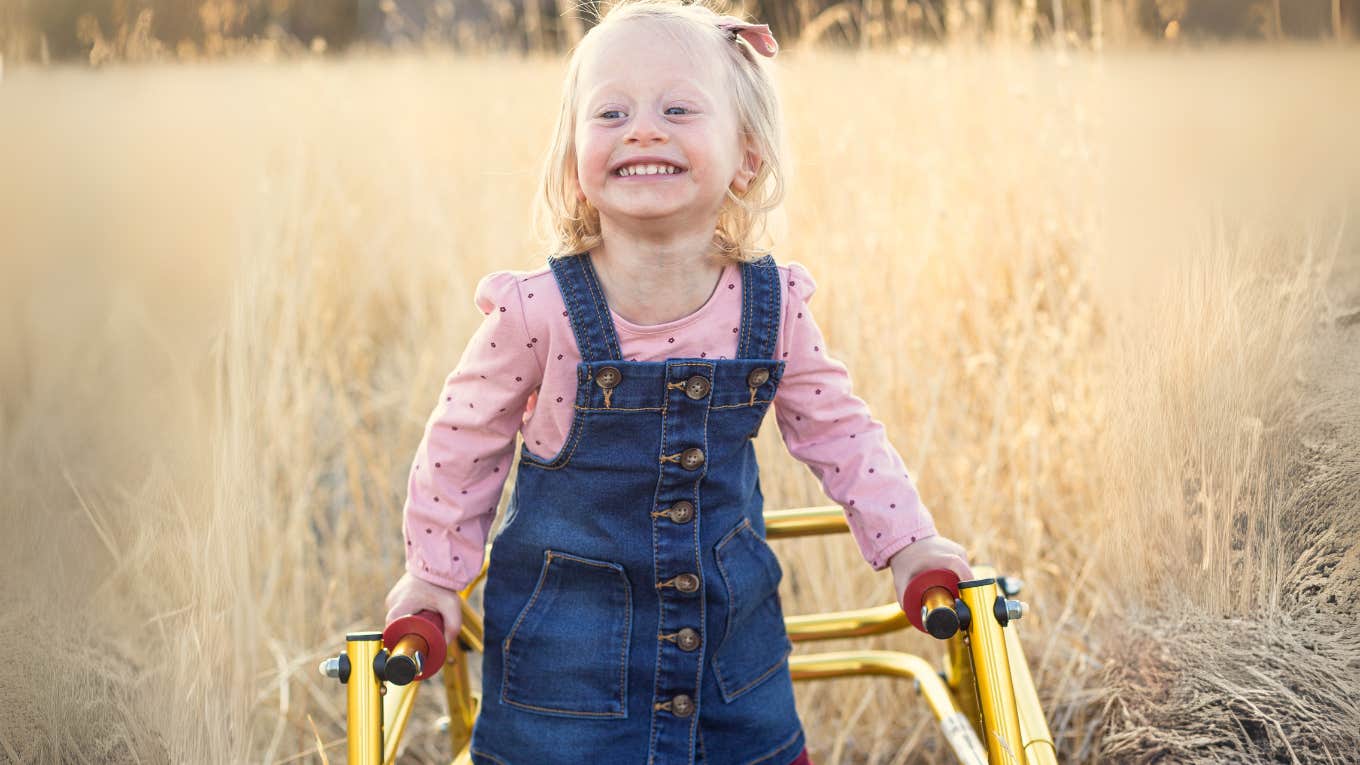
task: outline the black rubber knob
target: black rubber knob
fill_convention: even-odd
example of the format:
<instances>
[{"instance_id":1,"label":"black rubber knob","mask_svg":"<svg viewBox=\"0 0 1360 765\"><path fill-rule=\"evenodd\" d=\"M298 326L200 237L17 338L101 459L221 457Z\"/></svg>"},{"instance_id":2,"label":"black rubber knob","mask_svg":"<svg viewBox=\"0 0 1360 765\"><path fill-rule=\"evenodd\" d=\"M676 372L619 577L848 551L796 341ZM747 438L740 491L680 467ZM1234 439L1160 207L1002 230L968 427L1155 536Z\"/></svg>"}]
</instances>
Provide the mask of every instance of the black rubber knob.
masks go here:
<instances>
[{"instance_id":1,"label":"black rubber knob","mask_svg":"<svg viewBox=\"0 0 1360 765\"><path fill-rule=\"evenodd\" d=\"M927 632L937 639L948 639L958 632L960 625L958 616L953 609L945 608L936 608L925 616L924 622Z\"/></svg>"},{"instance_id":2,"label":"black rubber knob","mask_svg":"<svg viewBox=\"0 0 1360 765\"><path fill-rule=\"evenodd\" d=\"M420 672L420 666L412 656L398 655L389 657L385 666L385 679L394 685L403 686L413 681Z\"/></svg>"}]
</instances>

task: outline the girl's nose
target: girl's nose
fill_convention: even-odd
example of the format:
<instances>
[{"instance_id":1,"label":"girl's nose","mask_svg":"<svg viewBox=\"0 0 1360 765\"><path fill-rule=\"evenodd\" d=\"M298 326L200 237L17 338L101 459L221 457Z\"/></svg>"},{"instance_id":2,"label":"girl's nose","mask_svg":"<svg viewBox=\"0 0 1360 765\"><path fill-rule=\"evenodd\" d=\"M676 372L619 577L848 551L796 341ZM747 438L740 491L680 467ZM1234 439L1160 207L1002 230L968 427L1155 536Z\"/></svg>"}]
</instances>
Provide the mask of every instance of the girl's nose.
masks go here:
<instances>
[{"instance_id":1,"label":"girl's nose","mask_svg":"<svg viewBox=\"0 0 1360 765\"><path fill-rule=\"evenodd\" d=\"M663 142L667 139L667 135L658 124L656 116L648 113L643 113L636 116L632 121L628 130L625 135L625 142L648 144L652 143Z\"/></svg>"}]
</instances>

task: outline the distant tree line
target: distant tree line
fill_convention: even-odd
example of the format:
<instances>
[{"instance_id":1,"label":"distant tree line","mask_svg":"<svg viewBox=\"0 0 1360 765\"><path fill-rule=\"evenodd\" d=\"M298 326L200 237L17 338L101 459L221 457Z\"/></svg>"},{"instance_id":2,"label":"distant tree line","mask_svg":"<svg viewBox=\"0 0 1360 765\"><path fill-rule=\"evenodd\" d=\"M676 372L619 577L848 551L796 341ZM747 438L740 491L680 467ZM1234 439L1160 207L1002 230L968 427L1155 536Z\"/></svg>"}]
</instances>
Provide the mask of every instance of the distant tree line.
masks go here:
<instances>
[{"instance_id":1,"label":"distant tree line","mask_svg":"<svg viewBox=\"0 0 1360 765\"><path fill-rule=\"evenodd\" d=\"M465 50L558 51L569 47L591 25L597 0L0 0L0 56L11 61L89 60L219 56L242 52L300 53L342 51L357 46L441 46ZM817 0L747 0L736 5L771 27L782 41L812 40L831 45L876 47L964 38L1084 45L1155 40L1360 38L1360 0Z\"/></svg>"}]
</instances>

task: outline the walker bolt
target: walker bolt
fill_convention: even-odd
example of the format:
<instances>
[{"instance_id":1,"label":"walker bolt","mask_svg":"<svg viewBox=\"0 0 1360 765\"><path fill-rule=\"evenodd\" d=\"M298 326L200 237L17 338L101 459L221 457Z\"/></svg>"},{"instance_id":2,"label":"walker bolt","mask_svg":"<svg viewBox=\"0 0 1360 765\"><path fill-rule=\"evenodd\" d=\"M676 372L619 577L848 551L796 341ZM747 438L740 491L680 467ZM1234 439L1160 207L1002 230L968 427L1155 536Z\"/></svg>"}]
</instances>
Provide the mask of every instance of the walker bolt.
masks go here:
<instances>
[{"instance_id":1,"label":"walker bolt","mask_svg":"<svg viewBox=\"0 0 1360 765\"><path fill-rule=\"evenodd\" d=\"M323 660L318 667L319 670L324 676L335 679L339 679L342 684L347 683L350 672L350 666L347 654L341 654L337 657Z\"/></svg>"},{"instance_id":2,"label":"walker bolt","mask_svg":"<svg viewBox=\"0 0 1360 765\"><path fill-rule=\"evenodd\" d=\"M1003 628L1012 620L1017 620L1023 617L1028 610L1026 605L1020 601L1008 600L998 595L994 603L993 613L995 617Z\"/></svg>"}]
</instances>

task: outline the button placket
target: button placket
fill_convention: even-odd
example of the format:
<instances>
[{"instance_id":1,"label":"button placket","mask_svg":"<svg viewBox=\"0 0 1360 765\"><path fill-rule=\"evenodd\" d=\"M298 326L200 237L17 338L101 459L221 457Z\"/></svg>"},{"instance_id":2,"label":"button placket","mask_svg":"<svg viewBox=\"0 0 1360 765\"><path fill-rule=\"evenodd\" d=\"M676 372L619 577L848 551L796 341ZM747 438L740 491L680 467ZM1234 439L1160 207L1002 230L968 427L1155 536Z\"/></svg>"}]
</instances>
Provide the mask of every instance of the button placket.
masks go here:
<instances>
[{"instance_id":1,"label":"button placket","mask_svg":"<svg viewBox=\"0 0 1360 765\"><path fill-rule=\"evenodd\" d=\"M697 712L699 692L693 684L701 672L704 652L702 648L703 597L705 582L702 568L696 567L700 558L697 537L699 479L707 469L706 440L707 411L715 391L710 366L680 363L669 368L665 381L667 427L663 427L661 492L674 499L652 506L655 534L658 595L670 603L658 625L656 694L652 699L655 710L670 712L670 723L656 722L660 730L679 725L686 729ZM679 730L666 736L668 741L683 741L691 734ZM666 469L666 463L672 463L682 470Z\"/></svg>"}]
</instances>

